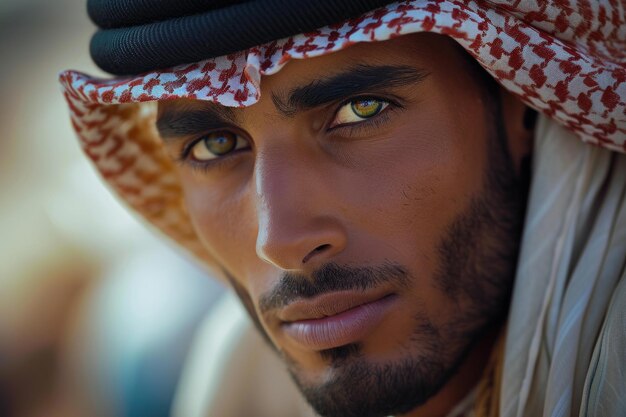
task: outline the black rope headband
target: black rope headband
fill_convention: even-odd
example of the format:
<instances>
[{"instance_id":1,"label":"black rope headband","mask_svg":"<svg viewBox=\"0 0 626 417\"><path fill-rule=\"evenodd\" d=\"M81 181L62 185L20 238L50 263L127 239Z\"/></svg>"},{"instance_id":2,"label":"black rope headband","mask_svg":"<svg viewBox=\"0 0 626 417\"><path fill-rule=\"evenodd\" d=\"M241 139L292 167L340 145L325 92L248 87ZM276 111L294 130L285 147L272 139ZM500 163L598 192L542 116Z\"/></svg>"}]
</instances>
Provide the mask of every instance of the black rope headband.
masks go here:
<instances>
[{"instance_id":1,"label":"black rope headband","mask_svg":"<svg viewBox=\"0 0 626 417\"><path fill-rule=\"evenodd\" d=\"M136 74L229 54L271 41L315 30L324 26L360 16L366 12L393 2L387 0L184 0L88 0L88 12L91 18L100 29L93 36L90 47L92 59L101 69L116 75Z\"/></svg>"}]
</instances>

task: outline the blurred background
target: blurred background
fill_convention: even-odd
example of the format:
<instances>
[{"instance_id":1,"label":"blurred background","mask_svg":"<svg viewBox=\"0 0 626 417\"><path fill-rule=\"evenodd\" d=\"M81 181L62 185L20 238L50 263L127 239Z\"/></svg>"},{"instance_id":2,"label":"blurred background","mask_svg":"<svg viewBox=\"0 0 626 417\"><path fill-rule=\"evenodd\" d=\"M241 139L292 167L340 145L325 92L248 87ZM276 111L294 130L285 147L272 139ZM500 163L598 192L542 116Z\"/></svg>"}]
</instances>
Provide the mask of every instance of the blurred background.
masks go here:
<instances>
[{"instance_id":1,"label":"blurred background","mask_svg":"<svg viewBox=\"0 0 626 417\"><path fill-rule=\"evenodd\" d=\"M196 267L157 238L122 208L103 186L86 159L81 156L57 81L57 73L68 68L101 75L88 58L88 41L94 29L85 13L85 0L0 0L0 128L0 408L1 417L60 416L167 416L196 329L223 290Z\"/></svg>"}]
</instances>

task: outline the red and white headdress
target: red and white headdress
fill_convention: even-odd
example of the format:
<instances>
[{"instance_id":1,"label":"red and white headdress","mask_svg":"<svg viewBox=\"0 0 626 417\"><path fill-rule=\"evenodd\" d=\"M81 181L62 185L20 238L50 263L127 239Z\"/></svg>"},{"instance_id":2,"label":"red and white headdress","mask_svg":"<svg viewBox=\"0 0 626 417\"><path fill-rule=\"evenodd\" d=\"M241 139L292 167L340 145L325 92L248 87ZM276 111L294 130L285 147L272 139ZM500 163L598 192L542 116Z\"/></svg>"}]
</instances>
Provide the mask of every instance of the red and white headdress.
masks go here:
<instances>
[{"instance_id":1,"label":"red and white headdress","mask_svg":"<svg viewBox=\"0 0 626 417\"><path fill-rule=\"evenodd\" d=\"M621 152L626 152L626 4L621 0L520 0L512 1L411 0L398 2L369 12L357 18L284 39L278 40L225 56L135 76L106 80L93 78L73 71L62 72L60 79L70 110L72 122L85 152L118 195L156 227L206 262L212 261L199 242L188 218L173 164L165 153L155 126L155 106L150 102L179 98L206 100L233 107L249 106L259 99L262 76L276 73L292 59L304 59L339 51L355 43L381 41L416 32L433 32L449 36L460 44L504 87L518 96L528 105L552 118L578 135L583 141Z\"/></svg>"}]
</instances>

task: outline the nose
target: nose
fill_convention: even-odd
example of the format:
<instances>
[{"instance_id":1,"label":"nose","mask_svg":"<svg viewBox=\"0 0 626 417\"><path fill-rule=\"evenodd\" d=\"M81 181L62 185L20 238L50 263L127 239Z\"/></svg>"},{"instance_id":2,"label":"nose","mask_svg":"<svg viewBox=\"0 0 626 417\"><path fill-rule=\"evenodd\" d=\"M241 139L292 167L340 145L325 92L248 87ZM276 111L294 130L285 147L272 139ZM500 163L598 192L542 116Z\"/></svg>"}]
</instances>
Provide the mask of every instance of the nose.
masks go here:
<instances>
[{"instance_id":1,"label":"nose","mask_svg":"<svg viewBox=\"0 0 626 417\"><path fill-rule=\"evenodd\" d=\"M345 249L347 242L346 232L339 218L335 215L337 199L333 192L332 181L326 181L319 167L306 154L301 158L295 157L293 153L282 152L275 150L266 154L258 154L255 166L256 205L258 228L256 247L257 255L263 260L284 270L311 270L318 266L330 261Z\"/></svg>"}]
</instances>

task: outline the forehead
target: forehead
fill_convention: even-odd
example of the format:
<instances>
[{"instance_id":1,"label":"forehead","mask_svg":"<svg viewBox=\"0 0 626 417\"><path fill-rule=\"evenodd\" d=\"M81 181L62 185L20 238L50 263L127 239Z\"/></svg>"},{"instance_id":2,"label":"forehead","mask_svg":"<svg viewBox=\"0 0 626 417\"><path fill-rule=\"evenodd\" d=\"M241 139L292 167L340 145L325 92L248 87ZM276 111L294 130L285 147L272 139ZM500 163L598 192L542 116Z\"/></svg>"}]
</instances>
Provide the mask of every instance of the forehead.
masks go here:
<instances>
[{"instance_id":1,"label":"forehead","mask_svg":"<svg viewBox=\"0 0 626 417\"><path fill-rule=\"evenodd\" d=\"M449 37L428 33L420 33L398 37L391 40L378 42L355 44L338 52L318 57L301 60L291 60L276 74L262 76L261 84L261 102L266 102L272 98L286 98L289 92L306 85L312 86L338 74L360 66L379 67L381 71L371 74L383 79L389 75L383 68L400 67L411 67L429 73L436 71L441 76L448 76L462 69L457 60L465 53ZM166 110L173 109L184 111L209 108L228 118L245 116L246 113L255 113L259 107L258 103L247 108L231 108L205 101L181 99L177 100L159 102L159 116Z\"/></svg>"},{"instance_id":2,"label":"forehead","mask_svg":"<svg viewBox=\"0 0 626 417\"><path fill-rule=\"evenodd\" d=\"M339 70L361 64L374 65L417 65L424 66L430 61L438 60L437 48L450 48L454 43L450 38L439 35L427 33L420 33L400 37L390 40L378 42L356 44L337 52L305 60L291 60L279 73L264 77L261 88L280 89L286 84L308 82L331 75Z\"/></svg>"}]
</instances>

